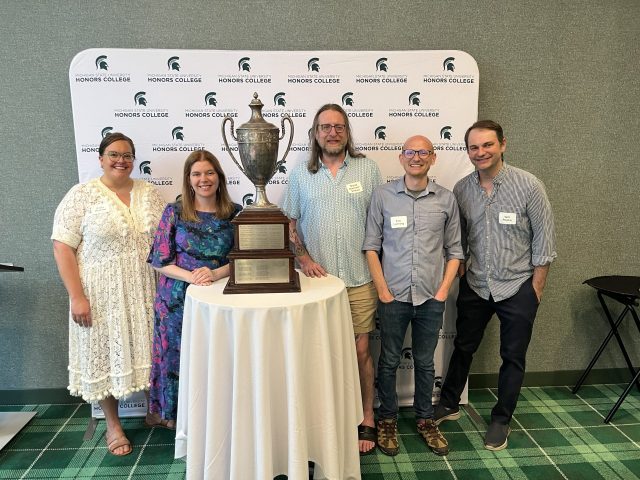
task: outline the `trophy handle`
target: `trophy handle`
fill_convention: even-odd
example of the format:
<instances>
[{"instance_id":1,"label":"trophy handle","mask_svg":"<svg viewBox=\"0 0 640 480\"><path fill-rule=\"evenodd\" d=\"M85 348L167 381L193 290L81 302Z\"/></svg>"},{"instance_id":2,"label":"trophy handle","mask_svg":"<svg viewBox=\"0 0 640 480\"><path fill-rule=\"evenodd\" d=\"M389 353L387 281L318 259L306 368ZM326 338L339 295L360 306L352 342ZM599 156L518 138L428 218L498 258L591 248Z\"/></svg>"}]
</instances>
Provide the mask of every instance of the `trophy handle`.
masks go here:
<instances>
[{"instance_id":1,"label":"trophy handle","mask_svg":"<svg viewBox=\"0 0 640 480\"><path fill-rule=\"evenodd\" d=\"M232 138L237 142L238 140L234 132L234 123L233 119L229 116L225 116L222 125L222 135L225 146L229 154L236 165L237 165L241 172L245 173L243 166L237 161L233 154L233 153L228 144L225 132L225 125L227 121L231 121L231 126L230 131Z\"/></svg>"},{"instance_id":2,"label":"trophy handle","mask_svg":"<svg viewBox=\"0 0 640 480\"><path fill-rule=\"evenodd\" d=\"M292 120L288 114L284 114L281 120L282 133L278 140L283 140L285 133L285 119L289 122L291 128L289 141L287 147L281 160L276 162L276 166L273 171L272 176L278 171L279 166L283 164L286 157L289 152L292 142L294 134L294 126Z\"/></svg>"}]
</instances>

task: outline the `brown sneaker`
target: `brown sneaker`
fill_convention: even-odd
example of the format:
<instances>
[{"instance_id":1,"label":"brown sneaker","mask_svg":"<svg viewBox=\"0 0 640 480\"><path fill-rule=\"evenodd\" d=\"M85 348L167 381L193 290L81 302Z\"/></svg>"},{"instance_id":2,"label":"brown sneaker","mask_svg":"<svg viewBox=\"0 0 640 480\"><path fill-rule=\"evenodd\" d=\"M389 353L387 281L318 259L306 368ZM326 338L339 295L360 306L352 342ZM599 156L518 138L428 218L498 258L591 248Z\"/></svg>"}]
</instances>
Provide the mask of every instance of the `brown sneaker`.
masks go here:
<instances>
[{"instance_id":1,"label":"brown sneaker","mask_svg":"<svg viewBox=\"0 0 640 480\"><path fill-rule=\"evenodd\" d=\"M418 432L422 437L428 446L435 454L443 456L449 454L448 442L439 430L433 419L428 419L424 420L418 420L417 427Z\"/></svg>"},{"instance_id":2,"label":"brown sneaker","mask_svg":"<svg viewBox=\"0 0 640 480\"><path fill-rule=\"evenodd\" d=\"M377 421L377 442L378 446L383 453L390 456L396 456L399 452L399 445L397 435L397 420L392 418L388 419L382 419Z\"/></svg>"}]
</instances>

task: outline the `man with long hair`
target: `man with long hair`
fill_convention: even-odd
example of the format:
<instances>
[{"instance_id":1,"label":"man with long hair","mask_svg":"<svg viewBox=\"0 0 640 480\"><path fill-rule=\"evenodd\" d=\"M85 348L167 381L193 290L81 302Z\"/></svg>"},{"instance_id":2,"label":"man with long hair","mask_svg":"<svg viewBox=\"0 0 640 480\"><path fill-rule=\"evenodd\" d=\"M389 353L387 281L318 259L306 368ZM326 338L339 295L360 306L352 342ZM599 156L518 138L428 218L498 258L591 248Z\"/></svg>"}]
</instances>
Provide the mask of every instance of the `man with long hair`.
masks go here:
<instances>
[{"instance_id":1,"label":"man with long hair","mask_svg":"<svg viewBox=\"0 0 640 480\"><path fill-rule=\"evenodd\" d=\"M290 238L300 267L305 275L312 277L321 277L329 273L343 280L347 288L352 314L363 404L364 419L358 430L360 454L365 454L374 451L376 438L373 407L374 389L374 374L373 363L369 350L369 333L375 329L374 317L378 297L362 250L367 212L373 190L382 182L380 171L375 163L355 150L347 113L338 105L326 104L316 113L310 133L311 153L307 164L301 163L291 173L282 208L290 219Z\"/></svg>"}]
</instances>

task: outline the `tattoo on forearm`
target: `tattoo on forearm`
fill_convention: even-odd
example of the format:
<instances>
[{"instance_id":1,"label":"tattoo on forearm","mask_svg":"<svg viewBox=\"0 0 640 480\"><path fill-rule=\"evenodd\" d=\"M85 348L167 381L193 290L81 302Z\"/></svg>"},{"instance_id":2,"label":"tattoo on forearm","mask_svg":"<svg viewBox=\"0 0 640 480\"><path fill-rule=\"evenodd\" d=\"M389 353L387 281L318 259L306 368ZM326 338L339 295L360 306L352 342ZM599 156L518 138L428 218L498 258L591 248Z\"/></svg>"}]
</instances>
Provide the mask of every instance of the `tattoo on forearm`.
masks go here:
<instances>
[{"instance_id":1,"label":"tattoo on forearm","mask_svg":"<svg viewBox=\"0 0 640 480\"><path fill-rule=\"evenodd\" d=\"M294 252L294 254L298 257L304 256L307 252L305 248L300 244L293 244Z\"/></svg>"},{"instance_id":2,"label":"tattoo on forearm","mask_svg":"<svg viewBox=\"0 0 640 480\"><path fill-rule=\"evenodd\" d=\"M298 257L304 256L307 252L300 239L297 232L294 228L290 228L289 233L289 237L294 254Z\"/></svg>"}]
</instances>

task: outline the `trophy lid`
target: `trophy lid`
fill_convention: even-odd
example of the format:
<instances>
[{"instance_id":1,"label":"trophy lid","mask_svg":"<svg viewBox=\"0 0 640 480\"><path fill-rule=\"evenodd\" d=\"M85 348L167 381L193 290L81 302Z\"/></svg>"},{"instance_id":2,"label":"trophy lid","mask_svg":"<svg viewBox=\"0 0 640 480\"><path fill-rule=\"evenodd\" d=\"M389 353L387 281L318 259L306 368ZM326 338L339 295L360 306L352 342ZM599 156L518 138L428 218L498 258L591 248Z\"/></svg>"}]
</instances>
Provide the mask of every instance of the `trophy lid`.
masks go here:
<instances>
[{"instance_id":1,"label":"trophy lid","mask_svg":"<svg viewBox=\"0 0 640 480\"><path fill-rule=\"evenodd\" d=\"M258 97L258 93L254 91L253 98L248 106L251 108L251 117L248 122L244 123L235 130L245 129L270 130L275 130L279 131L278 127L271 123L266 121L262 115L262 109L264 105Z\"/></svg>"}]
</instances>

